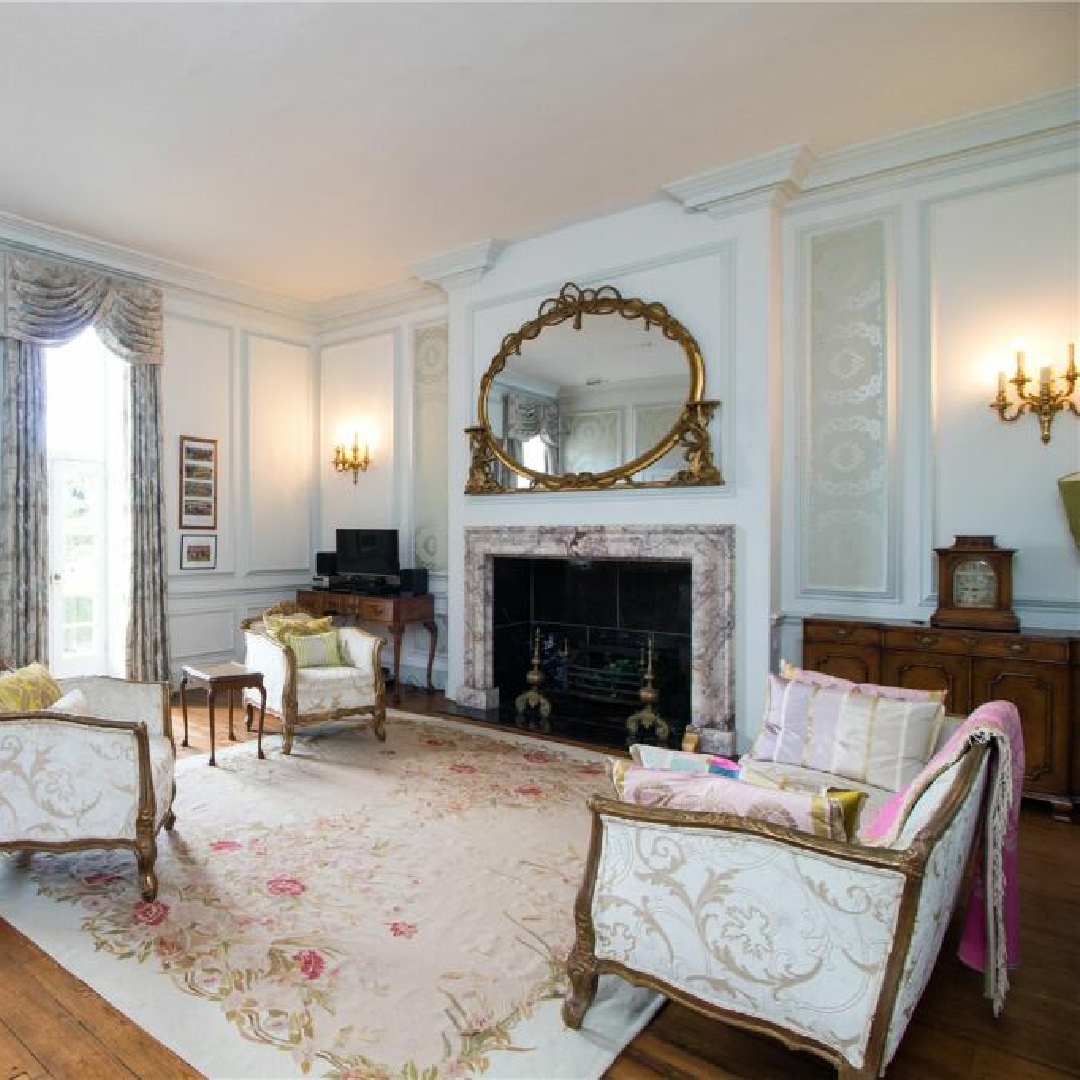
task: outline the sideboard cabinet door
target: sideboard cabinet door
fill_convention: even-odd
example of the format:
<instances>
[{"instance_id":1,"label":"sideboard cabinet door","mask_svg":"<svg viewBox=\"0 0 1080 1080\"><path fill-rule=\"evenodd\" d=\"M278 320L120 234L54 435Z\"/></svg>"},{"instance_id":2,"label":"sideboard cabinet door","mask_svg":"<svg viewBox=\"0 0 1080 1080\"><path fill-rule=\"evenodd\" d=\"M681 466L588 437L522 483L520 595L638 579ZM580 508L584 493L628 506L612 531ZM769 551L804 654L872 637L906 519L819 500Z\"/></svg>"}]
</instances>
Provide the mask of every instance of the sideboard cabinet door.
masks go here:
<instances>
[{"instance_id":1,"label":"sideboard cabinet door","mask_svg":"<svg viewBox=\"0 0 1080 1080\"><path fill-rule=\"evenodd\" d=\"M968 657L939 653L920 653L903 650L886 649L883 654L880 680L883 685L923 690L946 692L945 707L949 714L966 716L971 708L971 662Z\"/></svg>"},{"instance_id":2,"label":"sideboard cabinet door","mask_svg":"<svg viewBox=\"0 0 1080 1080\"><path fill-rule=\"evenodd\" d=\"M1025 745L1026 773L1025 790L1056 797L1067 802L1069 789L1069 666L1025 661L1007 661L977 658L973 666L973 704L978 705L988 701L1002 699L1015 703L1020 713Z\"/></svg>"},{"instance_id":3,"label":"sideboard cabinet door","mask_svg":"<svg viewBox=\"0 0 1080 1080\"><path fill-rule=\"evenodd\" d=\"M841 643L804 641L802 667L858 683L880 683L880 660L879 651L875 646Z\"/></svg>"}]
</instances>

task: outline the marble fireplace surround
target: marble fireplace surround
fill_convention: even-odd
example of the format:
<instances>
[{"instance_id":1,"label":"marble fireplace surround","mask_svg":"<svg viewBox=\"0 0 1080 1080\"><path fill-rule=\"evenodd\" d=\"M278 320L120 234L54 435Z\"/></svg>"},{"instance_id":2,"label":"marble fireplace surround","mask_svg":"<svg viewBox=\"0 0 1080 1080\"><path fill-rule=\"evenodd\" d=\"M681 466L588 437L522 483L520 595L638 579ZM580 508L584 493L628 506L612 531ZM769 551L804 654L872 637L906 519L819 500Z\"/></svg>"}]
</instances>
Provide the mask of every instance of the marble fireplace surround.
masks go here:
<instances>
[{"instance_id":1,"label":"marble fireplace surround","mask_svg":"<svg viewBox=\"0 0 1080 1080\"><path fill-rule=\"evenodd\" d=\"M465 528L464 682L456 696L460 706L487 710L498 706L498 691L494 684L494 647L493 636L494 560L496 556L680 560L692 563L693 616L691 709L693 725L701 734L702 751L729 755L735 748L734 699L734 526L697 526L645 525L641 526L486 526Z\"/></svg>"}]
</instances>

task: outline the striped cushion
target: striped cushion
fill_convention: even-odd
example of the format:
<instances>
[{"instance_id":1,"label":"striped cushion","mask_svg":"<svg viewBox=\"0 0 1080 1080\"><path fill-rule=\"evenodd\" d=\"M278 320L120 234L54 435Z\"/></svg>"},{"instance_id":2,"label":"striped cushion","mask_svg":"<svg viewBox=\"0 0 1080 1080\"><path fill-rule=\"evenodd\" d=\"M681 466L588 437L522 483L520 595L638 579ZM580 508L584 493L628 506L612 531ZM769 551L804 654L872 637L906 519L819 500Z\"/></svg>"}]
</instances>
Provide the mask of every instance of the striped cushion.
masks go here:
<instances>
[{"instance_id":1,"label":"striped cushion","mask_svg":"<svg viewBox=\"0 0 1080 1080\"><path fill-rule=\"evenodd\" d=\"M782 660L780 674L782 678L830 688L847 690L856 689L863 693L901 700L920 701L946 701L946 692L865 683L857 684L843 678L811 670L802 669Z\"/></svg>"},{"instance_id":2,"label":"striped cushion","mask_svg":"<svg viewBox=\"0 0 1080 1080\"><path fill-rule=\"evenodd\" d=\"M905 786L916 776L931 756L945 717L942 701L908 701L863 693L857 688L848 689L825 687L770 675L764 725L749 755L753 760L779 762L827 772L895 791Z\"/></svg>"},{"instance_id":3,"label":"striped cushion","mask_svg":"<svg viewBox=\"0 0 1080 1080\"><path fill-rule=\"evenodd\" d=\"M298 668L325 667L340 667L344 665L341 655L337 630L321 634L287 634L283 640L292 650L296 658Z\"/></svg>"}]
</instances>

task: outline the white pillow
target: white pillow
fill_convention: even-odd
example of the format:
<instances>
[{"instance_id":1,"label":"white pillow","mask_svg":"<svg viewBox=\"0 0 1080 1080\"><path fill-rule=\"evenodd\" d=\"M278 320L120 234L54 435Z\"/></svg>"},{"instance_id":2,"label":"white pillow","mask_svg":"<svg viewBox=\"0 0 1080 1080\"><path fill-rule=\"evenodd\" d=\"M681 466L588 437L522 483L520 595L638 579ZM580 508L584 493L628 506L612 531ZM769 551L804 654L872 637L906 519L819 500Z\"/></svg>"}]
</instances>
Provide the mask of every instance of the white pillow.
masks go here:
<instances>
[{"instance_id":1,"label":"white pillow","mask_svg":"<svg viewBox=\"0 0 1080 1080\"><path fill-rule=\"evenodd\" d=\"M51 706L49 711L60 712L65 714L87 716L88 702L82 690L74 689L63 696Z\"/></svg>"}]
</instances>

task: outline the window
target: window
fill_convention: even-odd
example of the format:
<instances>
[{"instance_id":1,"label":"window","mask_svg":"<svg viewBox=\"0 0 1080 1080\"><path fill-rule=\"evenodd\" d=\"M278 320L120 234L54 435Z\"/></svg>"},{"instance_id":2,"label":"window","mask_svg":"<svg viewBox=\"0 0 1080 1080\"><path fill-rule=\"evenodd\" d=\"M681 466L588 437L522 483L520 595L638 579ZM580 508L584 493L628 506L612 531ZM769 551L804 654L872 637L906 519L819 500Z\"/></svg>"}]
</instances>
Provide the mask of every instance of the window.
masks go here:
<instances>
[{"instance_id":1,"label":"window","mask_svg":"<svg viewBox=\"0 0 1080 1080\"><path fill-rule=\"evenodd\" d=\"M46 357L47 442L49 463L50 611L50 665L57 675L123 674L128 588L127 482L124 413L125 365L109 352L91 329L64 347L48 350Z\"/></svg>"}]
</instances>

